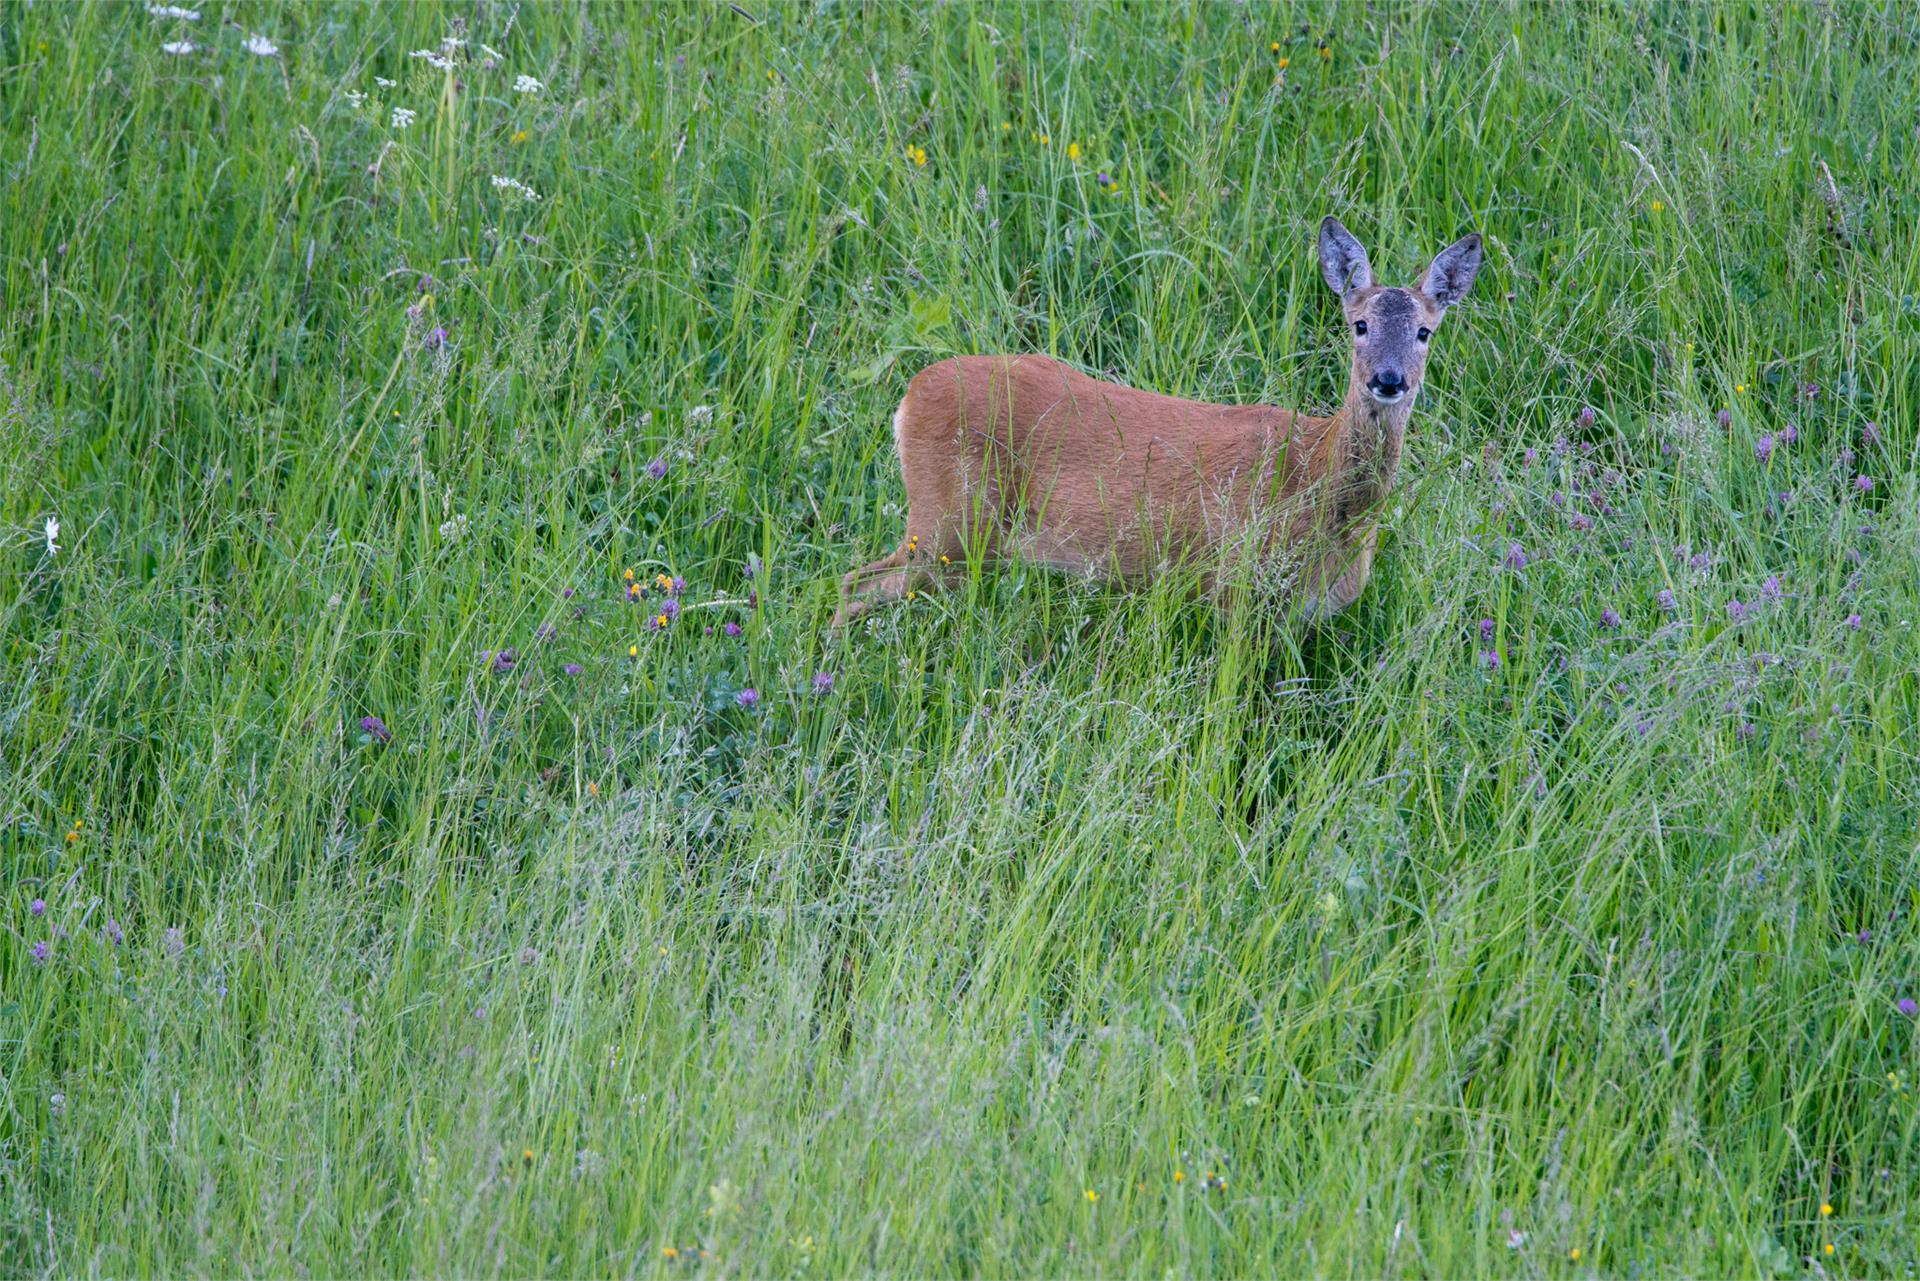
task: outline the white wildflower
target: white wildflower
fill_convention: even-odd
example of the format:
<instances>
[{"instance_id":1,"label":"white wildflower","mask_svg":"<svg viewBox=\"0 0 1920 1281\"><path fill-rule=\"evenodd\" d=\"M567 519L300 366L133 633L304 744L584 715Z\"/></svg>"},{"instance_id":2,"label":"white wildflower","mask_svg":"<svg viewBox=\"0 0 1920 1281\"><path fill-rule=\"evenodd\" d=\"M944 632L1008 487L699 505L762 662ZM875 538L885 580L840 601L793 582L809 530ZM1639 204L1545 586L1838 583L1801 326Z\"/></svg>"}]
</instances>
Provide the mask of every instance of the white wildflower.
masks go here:
<instances>
[{"instance_id":1,"label":"white wildflower","mask_svg":"<svg viewBox=\"0 0 1920 1281\"><path fill-rule=\"evenodd\" d=\"M536 94L541 92L544 87L541 81L530 75L521 74L516 77L513 87L514 92L524 94Z\"/></svg>"},{"instance_id":2,"label":"white wildflower","mask_svg":"<svg viewBox=\"0 0 1920 1281\"><path fill-rule=\"evenodd\" d=\"M201 13L174 5L148 4L146 8L149 14L159 19L173 19L192 22L200 19Z\"/></svg>"},{"instance_id":3,"label":"white wildflower","mask_svg":"<svg viewBox=\"0 0 1920 1281\"><path fill-rule=\"evenodd\" d=\"M171 55L182 56L194 53L195 47L190 41L183 40L163 43L161 47L164 52Z\"/></svg>"},{"instance_id":4,"label":"white wildflower","mask_svg":"<svg viewBox=\"0 0 1920 1281\"><path fill-rule=\"evenodd\" d=\"M411 52L408 56L426 61L429 65L441 70L451 70L454 65L453 61L430 49L422 49Z\"/></svg>"},{"instance_id":5,"label":"white wildflower","mask_svg":"<svg viewBox=\"0 0 1920 1281\"><path fill-rule=\"evenodd\" d=\"M396 81L377 76L375 78L376 85L383 88L393 88L397 86Z\"/></svg>"},{"instance_id":6,"label":"white wildflower","mask_svg":"<svg viewBox=\"0 0 1920 1281\"><path fill-rule=\"evenodd\" d=\"M456 541L465 535L468 529L468 518L464 514L453 517L439 526L439 533L444 541Z\"/></svg>"},{"instance_id":7,"label":"white wildflower","mask_svg":"<svg viewBox=\"0 0 1920 1281\"><path fill-rule=\"evenodd\" d=\"M442 37L441 48L444 53L450 54L459 49L463 48L468 44L465 39L450 35Z\"/></svg>"},{"instance_id":8,"label":"white wildflower","mask_svg":"<svg viewBox=\"0 0 1920 1281\"><path fill-rule=\"evenodd\" d=\"M524 199L530 202L540 200L538 194L526 184L514 178L497 175L492 175L491 182L496 190L509 190L517 193Z\"/></svg>"},{"instance_id":9,"label":"white wildflower","mask_svg":"<svg viewBox=\"0 0 1920 1281\"><path fill-rule=\"evenodd\" d=\"M45 523L45 536L49 555L56 554L60 550L57 541L60 531L60 523L57 517L47 516Z\"/></svg>"},{"instance_id":10,"label":"white wildflower","mask_svg":"<svg viewBox=\"0 0 1920 1281\"><path fill-rule=\"evenodd\" d=\"M709 425L713 418L713 408L708 405L696 405L689 411L688 420L691 425L701 427Z\"/></svg>"},{"instance_id":11,"label":"white wildflower","mask_svg":"<svg viewBox=\"0 0 1920 1281\"><path fill-rule=\"evenodd\" d=\"M260 57L269 57L278 56L279 48L272 40L257 34L250 34L244 44L246 51Z\"/></svg>"},{"instance_id":12,"label":"white wildflower","mask_svg":"<svg viewBox=\"0 0 1920 1281\"><path fill-rule=\"evenodd\" d=\"M363 106L367 100L367 95L363 92L355 90L346 90L344 95L352 107L357 109Z\"/></svg>"},{"instance_id":13,"label":"white wildflower","mask_svg":"<svg viewBox=\"0 0 1920 1281\"><path fill-rule=\"evenodd\" d=\"M390 126L395 129L405 130L417 119L417 112L411 109L403 107L394 107L390 116Z\"/></svg>"}]
</instances>

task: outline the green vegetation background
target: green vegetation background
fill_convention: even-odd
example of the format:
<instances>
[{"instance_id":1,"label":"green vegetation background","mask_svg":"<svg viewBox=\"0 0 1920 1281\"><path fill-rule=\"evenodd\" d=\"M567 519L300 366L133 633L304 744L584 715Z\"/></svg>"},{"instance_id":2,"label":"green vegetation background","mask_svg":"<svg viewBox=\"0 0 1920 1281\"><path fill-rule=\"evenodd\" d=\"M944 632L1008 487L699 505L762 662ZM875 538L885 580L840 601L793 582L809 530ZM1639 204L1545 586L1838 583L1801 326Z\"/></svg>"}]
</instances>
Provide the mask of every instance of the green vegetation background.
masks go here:
<instances>
[{"instance_id":1,"label":"green vegetation background","mask_svg":"<svg viewBox=\"0 0 1920 1281\"><path fill-rule=\"evenodd\" d=\"M1920 995L1916 412L1920 407L1920 17L1910 4L934 5L257 5L208 0L196 22L129 4L0 8L0 1272L12 1275L1091 1275L1910 1275L1919 1233L1915 1021L1897 1002ZM1129 596L1014 566L905 607L842 639L822 633L837 575L898 538L902 498L887 418L910 371L953 351L1041 351L1161 392L1326 410L1339 400L1347 342L1310 250L1324 213L1341 215L1394 283L1468 229L1488 237L1480 284L1440 332L1374 583L1335 628L1303 637L1165 582ZM677 618L625 601L626 571L685 577Z\"/></svg>"}]
</instances>

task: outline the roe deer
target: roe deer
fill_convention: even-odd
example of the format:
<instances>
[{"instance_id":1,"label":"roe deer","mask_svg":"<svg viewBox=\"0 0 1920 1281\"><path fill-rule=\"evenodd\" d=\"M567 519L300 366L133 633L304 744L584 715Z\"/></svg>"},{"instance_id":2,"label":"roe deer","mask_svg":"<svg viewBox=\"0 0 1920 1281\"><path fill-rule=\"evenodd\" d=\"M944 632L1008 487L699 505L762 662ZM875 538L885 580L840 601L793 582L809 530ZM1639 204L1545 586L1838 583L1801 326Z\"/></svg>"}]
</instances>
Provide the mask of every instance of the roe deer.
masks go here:
<instances>
[{"instance_id":1,"label":"roe deer","mask_svg":"<svg viewBox=\"0 0 1920 1281\"><path fill-rule=\"evenodd\" d=\"M1370 573L1376 534L1372 515L1394 484L1410 410L1421 386L1431 337L1447 310L1469 290L1482 261L1481 237L1472 233L1440 252L1416 289L1377 287L1363 246L1334 217L1321 224L1318 249L1323 278L1340 297L1354 338L1349 383L1342 408L1326 419L1261 405L1235 406L1191 401L1097 380L1048 357L1000 355L946 358L915 375L893 418L909 503L906 535L896 552L845 575L835 627L957 571L966 559L1013 551L1044 565L1128 582L1172 564L1219 552L1230 540L1245 538L1262 568L1277 562L1294 609L1306 619L1324 618L1353 603Z\"/></svg>"}]
</instances>

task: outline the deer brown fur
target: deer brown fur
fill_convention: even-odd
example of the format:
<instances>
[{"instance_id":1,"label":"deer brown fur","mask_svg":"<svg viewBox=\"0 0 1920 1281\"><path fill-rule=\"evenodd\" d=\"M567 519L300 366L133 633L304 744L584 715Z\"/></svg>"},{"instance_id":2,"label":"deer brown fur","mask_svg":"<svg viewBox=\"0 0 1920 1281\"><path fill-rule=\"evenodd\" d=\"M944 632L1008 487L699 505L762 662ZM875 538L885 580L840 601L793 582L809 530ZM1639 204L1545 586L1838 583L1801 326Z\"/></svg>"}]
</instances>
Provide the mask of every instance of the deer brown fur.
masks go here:
<instances>
[{"instance_id":1,"label":"deer brown fur","mask_svg":"<svg viewBox=\"0 0 1920 1281\"><path fill-rule=\"evenodd\" d=\"M1325 617L1355 600L1372 570L1376 510L1395 482L1407 419L1423 378L1428 342L1448 307L1469 288L1482 256L1477 234L1442 251L1416 289L1376 288L1363 248L1331 217L1321 225L1322 274L1339 295L1355 341L1348 390L1341 408L1327 418L1261 405L1223 405L1181 399L1098 380L1045 356L951 357L913 377L893 419L909 506L906 537L894 553L846 575L836 626L957 572L971 559L1016 553L1030 561L1125 583L1211 555L1244 538L1260 560L1281 564L1292 606L1304 617Z\"/></svg>"}]
</instances>

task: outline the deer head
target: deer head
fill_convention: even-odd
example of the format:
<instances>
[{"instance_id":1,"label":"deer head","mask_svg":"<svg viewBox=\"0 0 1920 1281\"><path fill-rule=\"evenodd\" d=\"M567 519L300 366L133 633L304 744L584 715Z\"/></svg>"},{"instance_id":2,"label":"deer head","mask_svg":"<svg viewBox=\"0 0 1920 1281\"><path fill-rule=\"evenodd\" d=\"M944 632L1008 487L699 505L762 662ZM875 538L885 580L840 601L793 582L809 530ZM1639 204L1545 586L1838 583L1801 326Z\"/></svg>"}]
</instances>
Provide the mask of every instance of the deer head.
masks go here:
<instances>
[{"instance_id":1,"label":"deer head","mask_svg":"<svg viewBox=\"0 0 1920 1281\"><path fill-rule=\"evenodd\" d=\"M1449 308L1468 292L1483 260L1480 234L1470 234L1444 249L1433 261L1419 286L1411 288L1376 287L1365 249L1337 219L1328 216L1320 226L1319 253L1323 277L1341 299L1354 344L1347 404L1361 410L1409 409L1422 383L1431 338Z\"/></svg>"}]
</instances>

